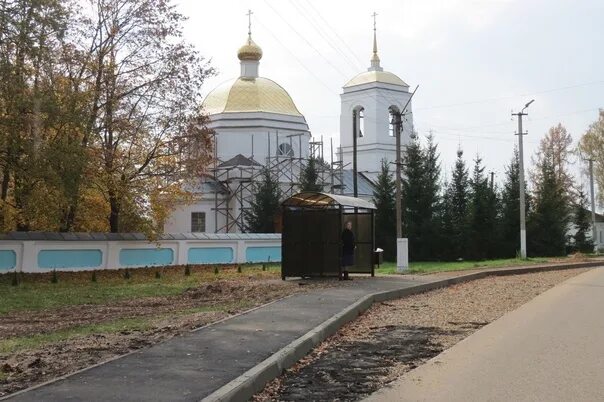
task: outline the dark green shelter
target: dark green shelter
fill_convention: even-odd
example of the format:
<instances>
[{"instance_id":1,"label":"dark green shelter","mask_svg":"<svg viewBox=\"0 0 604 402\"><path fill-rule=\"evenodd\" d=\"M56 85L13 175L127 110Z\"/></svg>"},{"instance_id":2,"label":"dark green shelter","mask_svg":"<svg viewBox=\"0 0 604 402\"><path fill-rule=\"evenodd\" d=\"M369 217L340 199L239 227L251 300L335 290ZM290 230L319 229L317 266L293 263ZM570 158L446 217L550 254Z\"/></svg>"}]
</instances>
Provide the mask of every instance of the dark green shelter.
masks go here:
<instances>
[{"instance_id":1,"label":"dark green shelter","mask_svg":"<svg viewBox=\"0 0 604 402\"><path fill-rule=\"evenodd\" d=\"M348 270L351 273L362 273L374 275L374 254L375 244L374 215L375 207L372 203L362 199L340 195L317 192L302 192L292 196L282 202L282 278L291 277L341 276L342 246L341 235L347 221L351 221L357 247L355 251L355 265Z\"/></svg>"}]
</instances>

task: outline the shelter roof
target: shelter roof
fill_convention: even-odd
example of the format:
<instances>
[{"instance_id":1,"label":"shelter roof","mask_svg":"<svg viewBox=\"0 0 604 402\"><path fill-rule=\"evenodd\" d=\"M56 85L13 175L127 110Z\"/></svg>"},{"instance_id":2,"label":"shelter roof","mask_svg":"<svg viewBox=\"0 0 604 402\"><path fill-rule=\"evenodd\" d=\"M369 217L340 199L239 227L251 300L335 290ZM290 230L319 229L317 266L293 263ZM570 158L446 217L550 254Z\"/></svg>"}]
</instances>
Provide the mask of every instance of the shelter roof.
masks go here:
<instances>
[{"instance_id":1,"label":"shelter roof","mask_svg":"<svg viewBox=\"0 0 604 402\"><path fill-rule=\"evenodd\" d=\"M340 195L317 192L302 192L292 196L284 201L283 201L282 205L288 207L298 207L322 209L342 206L343 207L350 207L368 209L376 209L374 204L365 200L358 198Z\"/></svg>"}]
</instances>

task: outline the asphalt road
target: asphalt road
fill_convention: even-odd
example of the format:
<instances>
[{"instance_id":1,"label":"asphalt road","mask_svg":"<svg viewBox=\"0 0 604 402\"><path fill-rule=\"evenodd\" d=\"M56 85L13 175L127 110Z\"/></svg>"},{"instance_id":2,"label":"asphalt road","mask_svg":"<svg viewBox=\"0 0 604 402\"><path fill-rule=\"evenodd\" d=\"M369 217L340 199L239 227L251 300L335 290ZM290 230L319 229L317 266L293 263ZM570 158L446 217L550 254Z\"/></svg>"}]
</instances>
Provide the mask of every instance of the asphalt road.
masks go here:
<instances>
[{"instance_id":1,"label":"asphalt road","mask_svg":"<svg viewBox=\"0 0 604 402\"><path fill-rule=\"evenodd\" d=\"M375 402L398 401L604 401L604 268L597 268L573 278L545 292L526 304L483 328L419 368L407 373L394 383L370 396L367 401Z\"/></svg>"}]
</instances>

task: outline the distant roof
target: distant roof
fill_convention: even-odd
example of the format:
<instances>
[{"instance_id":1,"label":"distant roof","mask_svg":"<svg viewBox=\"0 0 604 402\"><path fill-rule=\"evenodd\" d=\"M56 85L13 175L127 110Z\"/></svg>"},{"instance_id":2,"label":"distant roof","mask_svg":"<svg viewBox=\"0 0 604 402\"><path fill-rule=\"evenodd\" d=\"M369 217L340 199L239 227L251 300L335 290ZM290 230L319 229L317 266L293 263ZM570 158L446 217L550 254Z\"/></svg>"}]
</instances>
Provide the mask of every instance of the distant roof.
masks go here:
<instances>
[{"instance_id":1,"label":"distant roof","mask_svg":"<svg viewBox=\"0 0 604 402\"><path fill-rule=\"evenodd\" d=\"M394 74L386 71L367 71L361 73L354 77L344 85L344 88L371 83L384 83L404 87L408 87L408 84Z\"/></svg>"},{"instance_id":2,"label":"distant roof","mask_svg":"<svg viewBox=\"0 0 604 402\"><path fill-rule=\"evenodd\" d=\"M340 207L338 206L368 209L376 209L374 204L359 198L350 197L341 195L332 194L317 192L301 192L290 197L281 203L283 206L296 207L319 208L317 209Z\"/></svg>"},{"instance_id":3,"label":"distant roof","mask_svg":"<svg viewBox=\"0 0 604 402\"><path fill-rule=\"evenodd\" d=\"M234 157L218 165L219 168L231 167L240 166L256 166L261 167L262 165L257 162L256 161L241 154L239 154Z\"/></svg>"},{"instance_id":4,"label":"distant roof","mask_svg":"<svg viewBox=\"0 0 604 402\"><path fill-rule=\"evenodd\" d=\"M374 186L372 182L365 176L361 173L357 172L357 178L358 196L367 197L373 197ZM352 170L343 170L343 194L351 196L353 195L354 185L353 180L354 176Z\"/></svg>"}]
</instances>

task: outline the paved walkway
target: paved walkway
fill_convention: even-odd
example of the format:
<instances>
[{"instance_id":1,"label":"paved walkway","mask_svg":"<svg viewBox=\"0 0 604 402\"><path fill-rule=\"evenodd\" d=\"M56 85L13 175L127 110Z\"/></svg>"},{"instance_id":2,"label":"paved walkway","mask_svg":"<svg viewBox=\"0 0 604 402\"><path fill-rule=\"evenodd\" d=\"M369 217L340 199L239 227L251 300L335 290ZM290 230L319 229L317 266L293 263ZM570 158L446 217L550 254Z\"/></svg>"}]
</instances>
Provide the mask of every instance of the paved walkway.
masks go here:
<instances>
[{"instance_id":1,"label":"paved walkway","mask_svg":"<svg viewBox=\"0 0 604 402\"><path fill-rule=\"evenodd\" d=\"M367 401L376 402L397 401L604 401L604 268L599 268L577 276L545 292L528 303L488 325L422 366L406 374L393 384L372 395Z\"/></svg>"},{"instance_id":2,"label":"paved walkway","mask_svg":"<svg viewBox=\"0 0 604 402\"><path fill-rule=\"evenodd\" d=\"M389 278L360 279L347 283L346 287L330 288L292 296L248 313L159 344L33 390L19 394L9 400L17 401L114 401L118 400L139 401L198 401L242 374L364 296L375 292L409 287L435 280L427 277L415 277L411 279L387 277Z\"/></svg>"}]
</instances>

